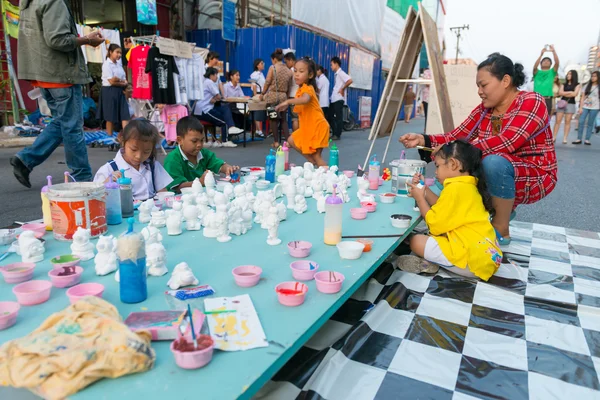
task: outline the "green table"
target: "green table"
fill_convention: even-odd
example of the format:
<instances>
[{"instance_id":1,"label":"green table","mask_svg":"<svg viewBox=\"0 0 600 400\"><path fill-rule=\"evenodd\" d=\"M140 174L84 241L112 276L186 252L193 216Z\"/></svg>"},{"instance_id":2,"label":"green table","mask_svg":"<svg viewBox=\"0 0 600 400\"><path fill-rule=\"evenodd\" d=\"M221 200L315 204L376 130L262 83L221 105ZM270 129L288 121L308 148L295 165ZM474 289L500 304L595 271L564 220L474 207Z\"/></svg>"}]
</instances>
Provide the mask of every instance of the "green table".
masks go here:
<instances>
[{"instance_id":1,"label":"green table","mask_svg":"<svg viewBox=\"0 0 600 400\"><path fill-rule=\"evenodd\" d=\"M204 238L201 231L183 233L179 236L167 236L163 227L164 244L167 249L169 274L161 277L148 277L148 299L142 303L130 305L119 301L119 289L113 274L102 277L95 275L93 260L82 263L84 270L82 282L96 281L105 285L104 299L116 305L123 319L132 311L169 309L164 293L171 271L176 264L185 261L190 265L201 284L209 284L217 291L216 296L250 295L268 340L282 344L286 349L273 345L264 348L235 352L216 352L210 364L201 369L189 371L178 368L169 349L170 342L152 342L157 355L155 367L146 373L126 376L118 379L103 379L80 392L72 398L91 399L142 398L146 400L161 399L175 394L178 399L248 399L259 390L368 278L399 243L420 222L419 213L413 210L414 200L398 196L394 204L378 204L377 211L369 214L365 220L350 219L350 208L359 207L356 191L356 180L352 179L351 202L344 205L343 235L397 234L403 231L392 227L389 218L391 214L399 213L413 215L413 223L402 238L374 238L373 250L357 260L341 260L336 247L323 244L323 228L324 214L317 213L315 200L308 199L309 210L300 216L288 209L288 219L280 224L279 235L283 243L278 246L266 245L267 232L255 223L251 231L226 243L220 243L213 239ZM309 259L320 263L320 270L335 270L344 274L345 280L341 292L329 295L318 292L314 281L307 282L309 289L305 303L299 307L289 308L278 303L274 287L280 282L293 280L289 264L295 259L288 255L287 243L294 240L312 241L313 247ZM50 300L38 306L22 306L15 326L0 332L0 343L23 336L33 330L48 316L67 307L69 303L64 289L53 288ZM47 233L45 260L37 265L33 279L49 279L50 257L70 253L69 243L56 241ZM246 264L259 265L263 270L263 279L256 287L240 288L234 282L231 271L234 267ZM0 388L0 398L15 399L27 397L27 391ZM11 290L12 286L2 281L0 285L0 301L16 300ZM126 230L126 225L110 226L109 233L117 235ZM18 262L21 258L13 254L3 264ZM135 228L138 232L144 226L136 224ZM382 187L388 189L389 182Z\"/></svg>"}]
</instances>

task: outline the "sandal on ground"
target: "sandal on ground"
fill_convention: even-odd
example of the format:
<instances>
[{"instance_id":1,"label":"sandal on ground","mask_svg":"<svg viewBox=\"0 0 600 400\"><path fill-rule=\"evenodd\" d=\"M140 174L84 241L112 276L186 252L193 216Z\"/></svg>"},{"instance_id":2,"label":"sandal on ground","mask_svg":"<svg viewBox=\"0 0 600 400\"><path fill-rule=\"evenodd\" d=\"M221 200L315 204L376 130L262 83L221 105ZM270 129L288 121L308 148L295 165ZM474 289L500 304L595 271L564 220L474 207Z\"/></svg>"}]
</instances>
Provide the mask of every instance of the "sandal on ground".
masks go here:
<instances>
[{"instance_id":1,"label":"sandal on ground","mask_svg":"<svg viewBox=\"0 0 600 400\"><path fill-rule=\"evenodd\" d=\"M439 270L439 266L424 259L420 257L413 255L403 255L398 257L396 261L396 267L406 272L415 273L435 273Z\"/></svg>"},{"instance_id":2,"label":"sandal on ground","mask_svg":"<svg viewBox=\"0 0 600 400\"><path fill-rule=\"evenodd\" d=\"M575 140L577 141L574 141L571 143L577 145L582 143L582 141L580 140Z\"/></svg>"},{"instance_id":3,"label":"sandal on ground","mask_svg":"<svg viewBox=\"0 0 600 400\"><path fill-rule=\"evenodd\" d=\"M566 144L569 143L565 140L564 139L562 143L564 144Z\"/></svg>"},{"instance_id":4,"label":"sandal on ground","mask_svg":"<svg viewBox=\"0 0 600 400\"><path fill-rule=\"evenodd\" d=\"M496 235L496 237L501 247L502 246L508 246L511 242L511 238L509 237L504 237L500 234L496 228L494 228Z\"/></svg>"},{"instance_id":5,"label":"sandal on ground","mask_svg":"<svg viewBox=\"0 0 600 400\"><path fill-rule=\"evenodd\" d=\"M591 145L591 142L586 140L584 143L586 145Z\"/></svg>"}]
</instances>

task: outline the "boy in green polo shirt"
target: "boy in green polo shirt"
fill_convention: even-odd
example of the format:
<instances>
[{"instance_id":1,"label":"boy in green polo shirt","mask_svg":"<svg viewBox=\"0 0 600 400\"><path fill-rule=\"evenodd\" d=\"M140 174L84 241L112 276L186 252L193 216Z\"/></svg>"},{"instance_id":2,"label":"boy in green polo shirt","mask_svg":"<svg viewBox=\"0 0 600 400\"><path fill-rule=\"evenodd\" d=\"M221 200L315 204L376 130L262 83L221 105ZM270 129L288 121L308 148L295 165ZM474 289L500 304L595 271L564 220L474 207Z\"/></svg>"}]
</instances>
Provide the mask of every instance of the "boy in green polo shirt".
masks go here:
<instances>
[{"instance_id":1,"label":"boy in green polo shirt","mask_svg":"<svg viewBox=\"0 0 600 400\"><path fill-rule=\"evenodd\" d=\"M554 97L553 88L554 82L559 66L559 60L553 44L543 48L540 55L536 61L533 69L534 91L544 97L548 112L549 117L551 117L553 109L553 95ZM543 57L546 52L552 52L554 59L554 65L552 65L552 60L548 57ZM539 70L538 67L542 67Z\"/></svg>"},{"instance_id":2,"label":"boy in green polo shirt","mask_svg":"<svg viewBox=\"0 0 600 400\"><path fill-rule=\"evenodd\" d=\"M173 179L172 183L166 189L179 191L183 188L192 186L193 181L198 177L203 185L206 172L209 170L216 174L222 173L229 175L240 168L237 166L231 166L220 159L211 151L203 148L204 138L203 127L199 120L193 116L188 116L179 120L176 127L178 147L169 153L165 159L164 164L165 169Z\"/></svg>"}]
</instances>

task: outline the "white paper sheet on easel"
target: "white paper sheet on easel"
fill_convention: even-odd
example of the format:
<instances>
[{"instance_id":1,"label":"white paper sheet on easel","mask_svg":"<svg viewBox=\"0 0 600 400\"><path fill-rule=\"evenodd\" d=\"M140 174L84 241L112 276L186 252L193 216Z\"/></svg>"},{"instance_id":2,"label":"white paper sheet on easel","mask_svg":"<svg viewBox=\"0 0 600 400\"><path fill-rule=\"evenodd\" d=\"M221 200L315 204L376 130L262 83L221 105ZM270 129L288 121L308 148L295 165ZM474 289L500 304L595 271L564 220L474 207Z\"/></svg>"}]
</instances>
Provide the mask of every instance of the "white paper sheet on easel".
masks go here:
<instances>
[{"instance_id":1,"label":"white paper sheet on easel","mask_svg":"<svg viewBox=\"0 0 600 400\"><path fill-rule=\"evenodd\" d=\"M209 298L204 300L205 311L235 310L235 312L229 313L211 314L207 315L207 319L212 337L215 343L215 348L225 351L234 351L245 350L262 347L267 347L268 343L266 337L255 309L249 295L244 295L233 297Z\"/></svg>"}]
</instances>

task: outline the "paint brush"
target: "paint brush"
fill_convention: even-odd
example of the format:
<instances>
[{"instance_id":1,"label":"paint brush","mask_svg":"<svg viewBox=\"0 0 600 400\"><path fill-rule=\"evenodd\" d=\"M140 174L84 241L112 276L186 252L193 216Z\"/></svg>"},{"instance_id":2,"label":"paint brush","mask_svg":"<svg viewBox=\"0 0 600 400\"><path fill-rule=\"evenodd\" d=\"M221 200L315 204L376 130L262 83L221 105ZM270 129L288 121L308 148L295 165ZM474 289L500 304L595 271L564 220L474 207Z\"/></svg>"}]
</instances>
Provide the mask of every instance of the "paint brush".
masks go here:
<instances>
[{"instance_id":1,"label":"paint brush","mask_svg":"<svg viewBox=\"0 0 600 400\"><path fill-rule=\"evenodd\" d=\"M195 331L193 323L191 308L189 304L187 306L187 311L189 319L193 341L194 343L194 347L197 348L197 340Z\"/></svg>"},{"instance_id":2,"label":"paint brush","mask_svg":"<svg viewBox=\"0 0 600 400\"><path fill-rule=\"evenodd\" d=\"M402 237L406 234L405 233L401 233L401 234L378 235L362 235L356 236L350 235L342 236L342 239L350 239L371 238L387 238Z\"/></svg>"},{"instance_id":3,"label":"paint brush","mask_svg":"<svg viewBox=\"0 0 600 400\"><path fill-rule=\"evenodd\" d=\"M214 311L205 311L204 313L205 315L209 315L225 313L234 313L238 311L236 310L216 310Z\"/></svg>"},{"instance_id":4,"label":"paint brush","mask_svg":"<svg viewBox=\"0 0 600 400\"><path fill-rule=\"evenodd\" d=\"M416 146L417 149L431 152L435 151L435 149L423 146Z\"/></svg>"}]
</instances>

